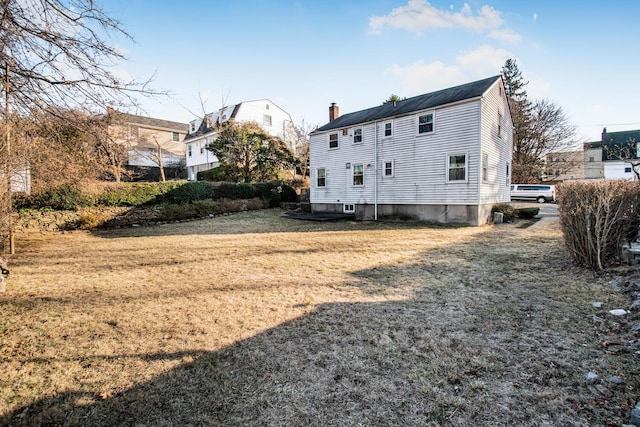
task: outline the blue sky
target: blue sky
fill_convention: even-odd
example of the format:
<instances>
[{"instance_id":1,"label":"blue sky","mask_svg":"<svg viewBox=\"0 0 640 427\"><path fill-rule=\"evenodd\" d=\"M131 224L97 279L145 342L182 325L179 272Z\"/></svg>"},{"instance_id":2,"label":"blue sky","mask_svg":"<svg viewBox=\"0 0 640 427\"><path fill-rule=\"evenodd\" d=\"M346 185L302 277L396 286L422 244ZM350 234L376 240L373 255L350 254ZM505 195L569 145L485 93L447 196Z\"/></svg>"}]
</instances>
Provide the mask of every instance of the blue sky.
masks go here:
<instances>
[{"instance_id":1,"label":"blue sky","mask_svg":"<svg viewBox=\"0 0 640 427\"><path fill-rule=\"evenodd\" d=\"M207 113L229 103L268 98L290 113L295 122L322 125L328 121L328 106L332 102L339 104L341 114L375 106L392 94L408 97L499 74L506 59L515 58L528 83L527 90L532 98L548 98L563 108L578 131L578 142L598 140L603 127L610 131L640 129L640 34L639 29L640 1L587 2L583 1L453 1L399 0L341 1L243 0L226 2L199 0L166 1L154 0L102 0L98 3L134 37L135 43L119 39L113 41L130 59L118 65L117 73L142 79L155 75L152 87L172 92L172 97L161 100L142 99L143 114L165 119L187 122L203 113L202 99Z\"/></svg>"}]
</instances>

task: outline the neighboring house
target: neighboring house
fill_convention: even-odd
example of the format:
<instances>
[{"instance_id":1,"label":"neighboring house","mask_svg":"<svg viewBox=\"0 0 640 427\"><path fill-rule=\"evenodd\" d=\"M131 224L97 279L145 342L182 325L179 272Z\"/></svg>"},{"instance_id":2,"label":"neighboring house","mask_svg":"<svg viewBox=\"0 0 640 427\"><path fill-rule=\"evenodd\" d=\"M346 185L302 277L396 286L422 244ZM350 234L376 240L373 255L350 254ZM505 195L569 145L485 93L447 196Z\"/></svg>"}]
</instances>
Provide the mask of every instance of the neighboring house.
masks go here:
<instances>
[{"instance_id":1,"label":"neighboring house","mask_svg":"<svg viewBox=\"0 0 640 427\"><path fill-rule=\"evenodd\" d=\"M365 220L386 217L405 217L438 222L455 222L482 225L490 219L492 204L510 201L510 185L513 139L512 132L513 126L502 79L497 76L340 116L336 104L329 107L329 122L310 134L311 191L310 200L312 211L318 213L353 213L357 219Z\"/></svg>"},{"instance_id":2,"label":"neighboring house","mask_svg":"<svg viewBox=\"0 0 640 427\"><path fill-rule=\"evenodd\" d=\"M608 132L604 127L601 137L601 141L592 142L584 144L584 155L586 178L599 179L618 179L635 180L636 176L633 172L631 161L637 165L640 161L640 130L635 130L615 132Z\"/></svg>"},{"instance_id":3,"label":"neighboring house","mask_svg":"<svg viewBox=\"0 0 640 427\"><path fill-rule=\"evenodd\" d=\"M564 152L552 152L546 155L546 174L545 181L556 181L579 180L585 179L585 157L583 151L568 151Z\"/></svg>"},{"instance_id":4,"label":"neighboring house","mask_svg":"<svg viewBox=\"0 0 640 427\"><path fill-rule=\"evenodd\" d=\"M602 143L598 141L599 142L588 142L583 145L585 179L604 179L604 167L602 159Z\"/></svg>"},{"instance_id":5,"label":"neighboring house","mask_svg":"<svg viewBox=\"0 0 640 427\"><path fill-rule=\"evenodd\" d=\"M186 145L186 156L187 178L196 181L198 172L211 169L219 166L219 159L206 147L217 138L216 125L232 119L238 122L254 122L261 126L269 135L280 137L293 151L295 142L294 133L294 124L289 114L268 99L246 101L225 107L190 122L187 136L184 141Z\"/></svg>"},{"instance_id":6,"label":"neighboring house","mask_svg":"<svg viewBox=\"0 0 640 427\"><path fill-rule=\"evenodd\" d=\"M135 169L158 169L161 165L166 169L176 169L181 172L184 168L185 148L183 142L188 130L188 124L123 113L109 108L108 115L108 133L114 141L126 147L128 154L128 167Z\"/></svg>"}]
</instances>

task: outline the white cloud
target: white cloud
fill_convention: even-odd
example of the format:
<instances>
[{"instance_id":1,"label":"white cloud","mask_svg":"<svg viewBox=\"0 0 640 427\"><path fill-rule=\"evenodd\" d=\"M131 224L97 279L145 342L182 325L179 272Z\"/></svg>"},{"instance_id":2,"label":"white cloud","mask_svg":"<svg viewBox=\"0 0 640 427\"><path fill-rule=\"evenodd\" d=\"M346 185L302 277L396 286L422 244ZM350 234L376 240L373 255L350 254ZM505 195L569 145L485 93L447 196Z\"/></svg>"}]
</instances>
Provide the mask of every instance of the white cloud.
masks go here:
<instances>
[{"instance_id":1,"label":"white cloud","mask_svg":"<svg viewBox=\"0 0 640 427\"><path fill-rule=\"evenodd\" d=\"M475 16L466 2L458 13L438 9L425 0L409 0L407 5L393 9L388 15L371 17L369 24L370 33L375 34L379 33L386 27L397 28L420 34L426 30L445 28L445 29L460 28L483 32L489 32L502 29L503 21L500 16L500 12L487 5L482 6Z\"/></svg>"},{"instance_id":2,"label":"white cloud","mask_svg":"<svg viewBox=\"0 0 640 427\"><path fill-rule=\"evenodd\" d=\"M511 30L507 29L496 29L489 32L488 37L499 41L511 43L517 43L521 41L521 36Z\"/></svg>"},{"instance_id":3,"label":"white cloud","mask_svg":"<svg viewBox=\"0 0 640 427\"><path fill-rule=\"evenodd\" d=\"M496 49L487 45L483 45L474 50L460 54L456 59L456 63L452 65L447 65L439 61L428 63L420 61L404 66L394 64L388 70L399 79L405 96L412 96L461 84L477 79L499 74L504 63L507 59L513 56L509 51L502 49Z\"/></svg>"}]
</instances>

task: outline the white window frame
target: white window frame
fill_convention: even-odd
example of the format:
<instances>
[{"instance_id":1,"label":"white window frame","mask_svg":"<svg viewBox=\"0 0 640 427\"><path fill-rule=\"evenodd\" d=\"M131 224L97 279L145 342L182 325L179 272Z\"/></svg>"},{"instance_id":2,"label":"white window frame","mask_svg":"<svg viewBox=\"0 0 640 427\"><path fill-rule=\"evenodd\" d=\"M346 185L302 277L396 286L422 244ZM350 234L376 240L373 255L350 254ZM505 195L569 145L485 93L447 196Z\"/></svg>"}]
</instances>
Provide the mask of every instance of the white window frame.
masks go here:
<instances>
[{"instance_id":1,"label":"white window frame","mask_svg":"<svg viewBox=\"0 0 640 427\"><path fill-rule=\"evenodd\" d=\"M427 113L417 115L417 119L416 134L420 136L433 134L435 131L435 112L425 112ZM431 129L430 131L420 132L420 128L421 124L420 121L422 117L429 117L427 116L431 116L431 121L429 122L423 123L426 125L430 124L431 125Z\"/></svg>"},{"instance_id":2,"label":"white window frame","mask_svg":"<svg viewBox=\"0 0 640 427\"><path fill-rule=\"evenodd\" d=\"M353 128L353 143L356 144L362 144L363 142L363 127ZM359 141L356 140L357 137L359 137Z\"/></svg>"},{"instance_id":3,"label":"white window frame","mask_svg":"<svg viewBox=\"0 0 640 427\"><path fill-rule=\"evenodd\" d=\"M180 136L179 132L172 132L172 142L180 142Z\"/></svg>"},{"instance_id":4,"label":"white window frame","mask_svg":"<svg viewBox=\"0 0 640 427\"><path fill-rule=\"evenodd\" d=\"M503 116L501 112L498 112L498 125L497 134L499 138L502 138L503 136Z\"/></svg>"},{"instance_id":5,"label":"white window frame","mask_svg":"<svg viewBox=\"0 0 640 427\"><path fill-rule=\"evenodd\" d=\"M385 138L389 138L393 136L393 122L390 121L388 122L383 123L383 137ZM387 125L389 128L389 133L387 136Z\"/></svg>"},{"instance_id":6,"label":"white window frame","mask_svg":"<svg viewBox=\"0 0 640 427\"><path fill-rule=\"evenodd\" d=\"M330 133L328 137L329 137L329 149L338 149L339 147L339 140L338 133ZM332 147L331 145L333 141L332 140L332 136L335 135L335 147Z\"/></svg>"},{"instance_id":7,"label":"white window frame","mask_svg":"<svg viewBox=\"0 0 640 427\"><path fill-rule=\"evenodd\" d=\"M192 145L188 145L188 157L192 157Z\"/></svg>"},{"instance_id":8,"label":"white window frame","mask_svg":"<svg viewBox=\"0 0 640 427\"><path fill-rule=\"evenodd\" d=\"M326 188L326 169L325 167L321 167L316 169L316 188L322 189ZM323 175L322 179L324 180L323 185L320 185L319 181L320 179L320 171L323 171Z\"/></svg>"},{"instance_id":9,"label":"white window frame","mask_svg":"<svg viewBox=\"0 0 640 427\"><path fill-rule=\"evenodd\" d=\"M463 183L468 181L469 157L468 152L456 152L454 153L448 153L446 156L446 182L451 183ZM450 170L453 168L450 168L450 163L451 157L456 157L459 156L465 156L464 173L464 179L460 179L452 180L450 178Z\"/></svg>"},{"instance_id":10,"label":"white window frame","mask_svg":"<svg viewBox=\"0 0 640 427\"><path fill-rule=\"evenodd\" d=\"M485 183L489 181L488 171L489 173L489 157L488 153L484 152L482 152L482 158L481 163L482 161L481 167L482 179Z\"/></svg>"},{"instance_id":11,"label":"white window frame","mask_svg":"<svg viewBox=\"0 0 640 427\"><path fill-rule=\"evenodd\" d=\"M263 125L271 127L272 125L272 117L271 115L263 114Z\"/></svg>"},{"instance_id":12,"label":"white window frame","mask_svg":"<svg viewBox=\"0 0 640 427\"><path fill-rule=\"evenodd\" d=\"M348 214L349 214L355 213L355 204L351 203L347 203L343 204L343 213Z\"/></svg>"},{"instance_id":13,"label":"white window frame","mask_svg":"<svg viewBox=\"0 0 640 427\"><path fill-rule=\"evenodd\" d=\"M395 162L392 160L384 160L382 166L382 170L383 178L390 178L394 177L395 173ZM391 172L390 174L387 174L387 165L390 164L390 168Z\"/></svg>"},{"instance_id":14,"label":"white window frame","mask_svg":"<svg viewBox=\"0 0 640 427\"><path fill-rule=\"evenodd\" d=\"M352 181L352 186L357 187L363 187L364 185L364 164L362 163L355 163L353 164L352 165L352 178L351 183ZM362 177L362 183L358 184L356 184L356 176L360 176ZM357 175L356 175L356 171L358 168L361 172L361 174Z\"/></svg>"}]
</instances>

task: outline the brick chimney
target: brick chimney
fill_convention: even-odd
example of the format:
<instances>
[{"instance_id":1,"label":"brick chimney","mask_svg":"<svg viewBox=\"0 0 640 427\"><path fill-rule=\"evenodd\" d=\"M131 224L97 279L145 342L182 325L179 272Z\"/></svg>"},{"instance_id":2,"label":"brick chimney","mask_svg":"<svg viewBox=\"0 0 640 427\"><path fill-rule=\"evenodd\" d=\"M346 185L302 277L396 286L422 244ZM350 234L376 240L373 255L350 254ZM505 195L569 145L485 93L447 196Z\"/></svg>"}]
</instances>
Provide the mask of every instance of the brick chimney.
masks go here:
<instances>
[{"instance_id":1,"label":"brick chimney","mask_svg":"<svg viewBox=\"0 0 640 427\"><path fill-rule=\"evenodd\" d=\"M337 104L332 102L329 108L329 122L331 122L338 118L339 116L339 108Z\"/></svg>"}]
</instances>

